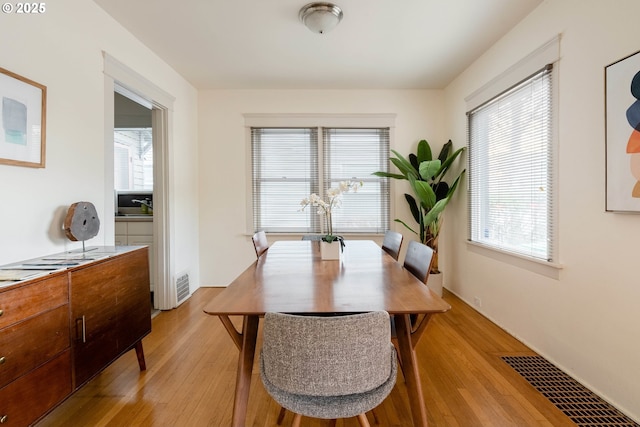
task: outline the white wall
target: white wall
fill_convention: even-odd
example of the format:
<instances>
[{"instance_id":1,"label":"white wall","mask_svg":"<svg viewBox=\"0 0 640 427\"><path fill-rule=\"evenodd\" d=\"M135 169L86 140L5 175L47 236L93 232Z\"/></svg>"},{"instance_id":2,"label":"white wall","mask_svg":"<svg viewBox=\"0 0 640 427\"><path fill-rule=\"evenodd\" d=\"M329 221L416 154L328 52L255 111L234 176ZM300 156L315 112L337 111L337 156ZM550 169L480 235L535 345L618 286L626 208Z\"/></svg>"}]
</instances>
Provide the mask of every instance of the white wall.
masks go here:
<instances>
[{"instance_id":1,"label":"white wall","mask_svg":"<svg viewBox=\"0 0 640 427\"><path fill-rule=\"evenodd\" d=\"M637 361L640 350L640 325L638 314L640 291L637 269L640 234L640 216L604 213L605 186L604 67L640 49L637 18L640 14L640 3L635 0L608 2L597 0L547 0L452 83L446 90L446 120L452 139L461 141L465 139L466 123L464 98L558 33L562 33L559 67L559 232L560 262L565 266L554 279L472 251L466 243L467 206L463 190L452 207L448 221L461 225L445 229L448 251L445 258L446 286L470 302L480 297L483 305L479 310L634 418L640 421L640 369Z\"/></svg>"},{"instance_id":2,"label":"white wall","mask_svg":"<svg viewBox=\"0 0 640 427\"><path fill-rule=\"evenodd\" d=\"M426 138L436 147L440 147L449 138L443 134L443 91L325 91L200 91L199 96L200 179L200 248L201 286L225 286L255 260L255 252L246 228L247 220L246 208L247 202L246 189L251 176L251 170L247 158L247 144L243 113L313 113L336 114L371 113L397 113L392 146L404 154L415 151L418 139ZM397 207L396 215L407 220L411 217L403 197L404 187L392 184L398 188L395 195ZM394 222L393 228L402 231Z\"/></svg>"},{"instance_id":3,"label":"white wall","mask_svg":"<svg viewBox=\"0 0 640 427\"><path fill-rule=\"evenodd\" d=\"M46 168L40 169L0 165L0 265L59 251L80 248L81 243L67 241L61 229L68 205L78 201L89 201L95 204L102 224L101 231L88 245L113 244L114 235L105 232L105 227L113 229L113 211L105 203L105 184L107 175L104 164L104 134L105 78L103 72L103 50L176 98L173 113L173 130L170 162L172 171L169 179L172 193L178 195L170 201L174 204L175 256L173 267L176 272L187 269L193 272L192 281L198 282L197 185L197 94L193 87L125 30L93 2L78 0L58 0L46 3L47 11L40 15L3 14L0 18L0 66L47 86ZM184 200L189 202L189 208L181 207Z\"/></svg>"}]
</instances>

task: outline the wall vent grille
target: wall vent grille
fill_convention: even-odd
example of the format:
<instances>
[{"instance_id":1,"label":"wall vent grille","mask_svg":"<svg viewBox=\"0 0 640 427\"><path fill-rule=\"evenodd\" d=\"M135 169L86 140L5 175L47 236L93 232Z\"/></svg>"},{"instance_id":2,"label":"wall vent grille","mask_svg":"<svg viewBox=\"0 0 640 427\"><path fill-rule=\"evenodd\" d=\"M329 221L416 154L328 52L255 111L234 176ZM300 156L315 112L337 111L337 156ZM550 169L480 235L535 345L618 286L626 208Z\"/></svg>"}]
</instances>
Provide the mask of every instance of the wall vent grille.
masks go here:
<instances>
[{"instance_id":1,"label":"wall vent grille","mask_svg":"<svg viewBox=\"0 0 640 427\"><path fill-rule=\"evenodd\" d=\"M190 295L189 284L189 277L188 273L181 274L176 280L177 300L178 305L185 301Z\"/></svg>"},{"instance_id":2,"label":"wall vent grille","mask_svg":"<svg viewBox=\"0 0 640 427\"><path fill-rule=\"evenodd\" d=\"M579 427L640 427L639 425L571 377L540 356L503 356L502 359L567 416Z\"/></svg>"}]
</instances>

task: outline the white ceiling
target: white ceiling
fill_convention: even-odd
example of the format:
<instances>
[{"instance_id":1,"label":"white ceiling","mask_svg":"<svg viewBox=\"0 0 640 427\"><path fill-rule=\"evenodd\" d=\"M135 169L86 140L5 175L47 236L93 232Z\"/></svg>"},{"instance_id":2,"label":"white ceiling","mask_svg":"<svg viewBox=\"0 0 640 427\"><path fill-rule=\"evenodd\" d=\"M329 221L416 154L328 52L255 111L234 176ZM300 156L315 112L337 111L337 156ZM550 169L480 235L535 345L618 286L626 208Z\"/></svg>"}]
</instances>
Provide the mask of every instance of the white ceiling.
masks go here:
<instances>
[{"instance_id":1,"label":"white ceiling","mask_svg":"<svg viewBox=\"0 0 640 427\"><path fill-rule=\"evenodd\" d=\"M335 0L344 13L343 21L329 33L322 35L312 33L298 19L299 9L306 4L304 0L93 0L198 89L442 89L495 42L543 1L535 0Z\"/></svg>"}]
</instances>

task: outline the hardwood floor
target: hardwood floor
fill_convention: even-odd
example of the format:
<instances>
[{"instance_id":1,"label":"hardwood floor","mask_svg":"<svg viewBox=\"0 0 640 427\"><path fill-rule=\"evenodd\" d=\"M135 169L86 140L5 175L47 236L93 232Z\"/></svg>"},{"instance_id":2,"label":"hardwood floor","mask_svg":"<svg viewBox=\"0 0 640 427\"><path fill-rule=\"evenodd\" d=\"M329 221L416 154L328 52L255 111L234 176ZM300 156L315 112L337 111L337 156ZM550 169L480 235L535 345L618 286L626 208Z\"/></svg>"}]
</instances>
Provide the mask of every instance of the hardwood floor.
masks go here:
<instances>
[{"instance_id":1,"label":"hardwood floor","mask_svg":"<svg viewBox=\"0 0 640 427\"><path fill-rule=\"evenodd\" d=\"M148 371L140 373L134 351L127 353L38 423L38 427L63 426L230 426L232 401L238 352L219 320L203 313L203 306L219 292L219 288L202 288L177 309L160 313L152 321L152 333L143 341ZM445 298L453 307L449 313L434 316L417 349L430 427L521 427L536 426L559 427L576 425L499 358L505 355L530 355L535 353L486 319L456 297L445 291ZM246 425L260 427L275 425L279 407L265 392L255 366ZM399 374L396 386L389 397L376 411L381 427L410 426L410 415L403 377ZM303 419L303 425L312 427L329 426L328 421ZM354 419L337 421L337 427L356 427L359 423ZM288 412L282 425L289 426L293 418ZM375 421L369 412L370 423Z\"/></svg>"}]
</instances>

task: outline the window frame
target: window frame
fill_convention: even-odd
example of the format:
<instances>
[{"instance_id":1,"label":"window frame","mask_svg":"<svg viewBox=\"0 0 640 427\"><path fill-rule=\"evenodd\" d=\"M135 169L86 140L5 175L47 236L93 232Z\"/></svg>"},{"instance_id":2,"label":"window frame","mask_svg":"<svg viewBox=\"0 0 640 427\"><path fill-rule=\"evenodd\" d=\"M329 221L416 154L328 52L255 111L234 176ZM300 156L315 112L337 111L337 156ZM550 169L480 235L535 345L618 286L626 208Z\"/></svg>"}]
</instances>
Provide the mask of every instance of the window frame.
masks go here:
<instances>
[{"instance_id":1,"label":"window frame","mask_svg":"<svg viewBox=\"0 0 640 427\"><path fill-rule=\"evenodd\" d=\"M318 172L321 188L324 171L324 156L322 146L323 141L322 128L361 128L365 129L382 128L389 128L389 147L393 147L393 142L396 114L390 114L256 114L244 114L246 142L246 162L249 173L246 186L247 207L246 212L246 235L252 235L254 231L253 181L252 142L251 129L255 127L294 128L318 128L319 149L318 158ZM362 237L382 235L384 233L365 232L346 232L340 234ZM389 185L389 219L394 217L393 194L393 186ZM271 235L291 237L306 234L306 232L277 232L267 232ZM300 200L308 195L300 194Z\"/></svg>"},{"instance_id":2,"label":"window frame","mask_svg":"<svg viewBox=\"0 0 640 427\"><path fill-rule=\"evenodd\" d=\"M550 210L550 222L549 227L553 230L551 250L548 260L542 259L505 250L471 240L471 174L468 175L469 218L467 243L471 251L553 278L557 278L562 265L559 261L560 257L560 236L558 224L559 215L558 206L558 124L558 100L560 45L560 34L547 42L464 99L469 112L492 100L533 75L548 64L553 64L552 72L551 99L551 154L552 167L549 173L550 186L552 194ZM468 162L470 168L471 158L471 153L469 149ZM467 142L469 148L469 139L468 135Z\"/></svg>"}]
</instances>

